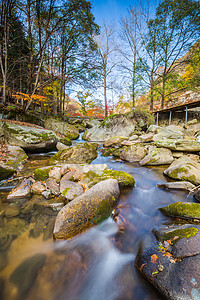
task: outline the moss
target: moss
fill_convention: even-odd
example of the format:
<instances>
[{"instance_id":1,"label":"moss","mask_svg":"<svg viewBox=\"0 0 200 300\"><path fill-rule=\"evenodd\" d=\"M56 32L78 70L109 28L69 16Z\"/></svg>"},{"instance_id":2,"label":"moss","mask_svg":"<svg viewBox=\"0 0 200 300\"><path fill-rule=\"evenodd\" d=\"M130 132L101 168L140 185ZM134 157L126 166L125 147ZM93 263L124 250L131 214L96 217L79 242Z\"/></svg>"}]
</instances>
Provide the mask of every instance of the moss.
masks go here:
<instances>
[{"instance_id":1,"label":"moss","mask_svg":"<svg viewBox=\"0 0 200 300\"><path fill-rule=\"evenodd\" d=\"M87 132L89 131L86 130L83 135L82 138L83 140L88 141L91 139L87 138Z\"/></svg>"},{"instance_id":2,"label":"moss","mask_svg":"<svg viewBox=\"0 0 200 300\"><path fill-rule=\"evenodd\" d=\"M114 157L120 157L120 149L115 149L112 154Z\"/></svg>"},{"instance_id":3,"label":"moss","mask_svg":"<svg viewBox=\"0 0 200 300\"><path fill-rule=\"evenodd\" d=\"M105 199L101 201L101 203L96 212L96 214L95 216L91 221L92 224L95 225L100 223L109 217L113 209L114 205L112 205L110 201L107 199ZM114 200L116 200L115 197Z\"/></svg>"},{"instance_id":4,"label":"moss","mask_svg":"<svg viewBox=\"0 0 200 300\"><path fill-rule=\"evenodd\" d=\"M135 185L135 181L133 177L129 174L125 172L121 171L109 170L104 170L102 174L100 175L99 175L92 171L88 171L85 176L85 178L92 182L90 182L90 186L91 186L101 181L108 179L116 179L118 182L120 188L127 188L132 187Z\"/></svg>"},{"instance_id":5,"label":"moss","mask_svg":"<svg viewBox=\"0 0 200 300\"><path fill-rule=\"evenodd\" d=\"M183 238L188 238L192 236L193 237L198 233L198 229L194 227L188 227L190 228L180 229L174 230L163 234L163 236L161 238L161 242L169 240L173 240L176 236L176 238L173 242L174 245L178 240L179 240Z\"/></svg>"},{"instance_id":6,"label":"moss","mask_svg":"<svg viewBox=\"0 0 200 300\"><path fill-rule=\"evenodd\" d=\"M114 148L104 148L102 151L102 156L107 157L107 156L111 156L112 155L114 150L116 149Z\"/></svg>"},{"instance_id":7,"label":"moss","mask_svg":"<svg viewBox=\"0 0 200 300\"><path fill-rule=\"evenodd\" d=\"M178 168L170 172L169 172L168 176L174 179L181 179L183 181L188 181L192 183L196 184L197 180L196 176L194 175L187 176L187 175L189 172L190 171L183 167L179 168ZM179 173L185 173L185 175L181 175L180 177Z\"/></svg>"},{"instance_id":8,"label":"moss","mask_svg":"<svg viewBox=\"0 0 200 300\"><path fill-rule=\"evenodd\" d=\"M200 219L200 204L196 203L190 203L178 202L159 209L165 215L169 216L182 218L187 219Z\"/></svg>"},{"instance_id":9,"label":"moss","mask_svg":"<svg viewBox=\"0 0 200 300\"><path fill-rule=\"evenodd\" d=\"M42 180L40 181L47 180L49 177L49 171L56 166L51 166L53 167L41 168L35 169L34 173L36 181L37 180Z\"/></svg>"},{"instance_id":10,"label":"moss","mask_svg":"<svg viewBox=\"0 0 200 300\"><path fill-rule=\"evenodd\" d=\"M66 198L66 196L68 192L71 188L67 188L62 192L62 196L63 194Z\"/></svg>"},{"instance_id":11,"label":"moss","mask_svg":"<svg viewBox=\"0 0 200 300\"><path fill-rule=\"evenodd\" d=\"M109 126L107 121L108 121L114 117L115 116L117 116L117 114L112 114L110 115L103 120L100 124L100 127L106 127L107 128Z\"/></svg>"},{"instance_id":12,"label":"moss","mask_svg":"<svg viewBox=\"0 0 200 300\"><path fill-rule=\"evenodd\" d=\"M14 169L10 168L6 168L5 166L5 168L1 166L0 167L0 180L6 179L7 178L13 174L14 173Z\"/></svg>"},{"instance_id":13,"label":"moss","mask_svg":"<svg viewBox=\"0 0 200 300\"><path fill-rule=\"evenodd\" d=\"M72 143L70 139L66 137L65 138L61 138L59 141L65 145L70 146L72 145Z\"/></svg>"}]
</instances>

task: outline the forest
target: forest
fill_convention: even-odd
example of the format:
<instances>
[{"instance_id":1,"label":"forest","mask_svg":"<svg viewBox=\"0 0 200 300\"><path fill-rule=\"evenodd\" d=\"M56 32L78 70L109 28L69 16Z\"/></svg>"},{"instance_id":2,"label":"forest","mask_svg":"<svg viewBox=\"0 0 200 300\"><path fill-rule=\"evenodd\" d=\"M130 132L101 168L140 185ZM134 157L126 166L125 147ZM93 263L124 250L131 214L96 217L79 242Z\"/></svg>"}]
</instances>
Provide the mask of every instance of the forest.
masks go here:
<instances>
[{"instance_id":1,"label":"forest","mask_svg":"<svg viewBox=\"0 0 200 300\"><path fill-rule=\"evenodd\" d=\"M171 101L175 94L190 90L200 91L200 2L193 0L165 0L157 2L155 10L149 4L144 6L140 4L127 8L127 14L114 24L104 23L101 27L96 23L92 8L92 2L84 0L1 0L0 9L0 100L1 109L14 110L19 110L24 112L41 110L42 114L51 114L63 116L70 98L70 93L76 93L81 108L79 113L69 110L70 115L106 116L114 111L115 106L122 110L143 105L153 112L156 102L162 109L167 101ZM102 97L96 96L95 92L101 93Z\"/></svg>"}]
</instances>

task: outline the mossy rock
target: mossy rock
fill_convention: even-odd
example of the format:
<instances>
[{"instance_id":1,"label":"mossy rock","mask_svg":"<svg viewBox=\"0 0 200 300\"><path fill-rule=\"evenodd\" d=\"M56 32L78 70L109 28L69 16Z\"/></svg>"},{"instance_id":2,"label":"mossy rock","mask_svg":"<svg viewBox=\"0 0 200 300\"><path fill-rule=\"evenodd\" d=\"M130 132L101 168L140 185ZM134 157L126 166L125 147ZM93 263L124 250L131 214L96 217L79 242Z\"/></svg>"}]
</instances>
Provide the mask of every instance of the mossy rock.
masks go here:
<instances>
[{"instance_id":1,"label":"mossy rock","mask_svg":"<svg viewBox=\"0 0 200 300\"><path fill-rule=\"evenodd\" d=\"M50 163L54 163L56 161L62 161L67 163L74 164L91 163L98 155L96 148L90 143L83 143L60 151L56 154L50 159Z\"/></svg>"},{"instance_id":2,"label":"mossy rock","mask_svg":"<svg viewBox=\"0 0 200 300\"><path fill-rule=\"evenodd\" d=\"M169 231L162 234L161 235L159 239L163 244L164 241L168 241L170 240L173 244L173 245L179 240L183 238L188 238L196 236L196 235L199 231L198 228L194 227L190 226L192 227L182 228L180 228Z\"/></svg>"},{"instance_id":3,"label":"mossy rock","mask_svg":"<svg viewBox=\"0 0 200 300\"><path fill-rule=\"evenodd\" d=\"M92 171L87 172L83 181L86 180L86 183L88 180L88 186L90 187L96 184L97 183L107 179L116 179L118 182L120 188L127 188L134 187L135 183L135 181L133 177L129 174L125 172L121 171L109 170L104 170L101 175L99 175Z\"/></svg>"},{"instance_id":4,"label":"mossy rock","mask_svg":"<svg viewBox=\"0 0 200 300\"><path fill-rule=\"evenodd\" d=\"M39 168L35 169L34 173L35 177L36 180L40 181L44 181L48 179L49 177L49 171L55 167L56 166L51 166L49 167Z\"/></svg>"},{"instance_id":5,"label":"mossy rock","mask_svg":"<svg viewBox=\"0 0 200 300\"><path fill-rule=\"evenodd\" d=\"M160 210L164 215L168 216L181 218L186 219L196 219L200 220L200 204L196 203L184 202L177 202L164 207L160 208Z\"/></svg>"}]
</instances>

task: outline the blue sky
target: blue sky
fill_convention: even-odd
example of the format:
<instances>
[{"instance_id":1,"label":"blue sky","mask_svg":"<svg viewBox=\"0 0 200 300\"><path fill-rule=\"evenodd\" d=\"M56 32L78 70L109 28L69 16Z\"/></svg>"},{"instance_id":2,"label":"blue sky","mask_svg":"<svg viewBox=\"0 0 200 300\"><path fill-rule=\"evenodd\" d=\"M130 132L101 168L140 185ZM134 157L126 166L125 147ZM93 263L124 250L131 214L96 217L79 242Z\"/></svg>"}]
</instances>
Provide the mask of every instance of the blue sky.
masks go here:
<instances>
[{"instance_id":1,"label":"blue sky","mask_svg":"<svg viewBox=\"0 0 200 300\"><path fill-rule=\"evenodd\" d=\"M97 24L101 25L105 19L106 22L110 22L114 21L116 22L120 20L122 16L126 14L128 8L131 4L133 6L135 1L123 0L91 0L91 2L93 6L93 11Z\"/></svg>"}]
</instances>

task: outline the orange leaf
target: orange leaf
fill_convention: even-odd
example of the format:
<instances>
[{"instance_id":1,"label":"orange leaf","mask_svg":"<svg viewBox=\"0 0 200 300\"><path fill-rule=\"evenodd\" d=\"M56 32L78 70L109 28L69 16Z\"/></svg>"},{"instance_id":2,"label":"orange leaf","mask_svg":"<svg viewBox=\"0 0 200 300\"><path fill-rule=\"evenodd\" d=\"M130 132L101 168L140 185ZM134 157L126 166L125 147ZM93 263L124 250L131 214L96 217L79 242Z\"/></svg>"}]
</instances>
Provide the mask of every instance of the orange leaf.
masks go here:
<instances>
[{"instance_id":1,"label":"orange leaf","mask_svg":"<svg viewBox=\"0 0 200 300\"><path fill-rule=\"evenodd\" d=\"M151 263L155 264L157 262L158 256L155 254L151 256Z\"/></svg>"}]
</instances>

